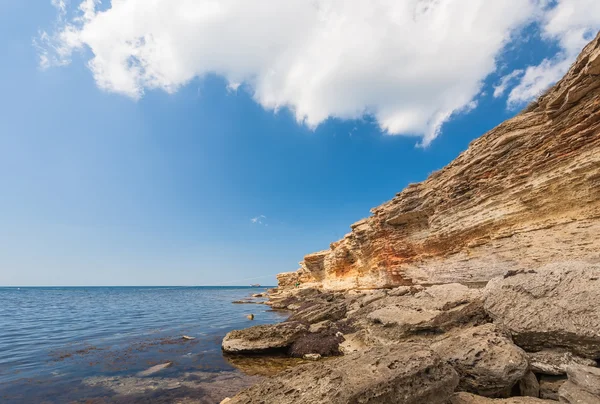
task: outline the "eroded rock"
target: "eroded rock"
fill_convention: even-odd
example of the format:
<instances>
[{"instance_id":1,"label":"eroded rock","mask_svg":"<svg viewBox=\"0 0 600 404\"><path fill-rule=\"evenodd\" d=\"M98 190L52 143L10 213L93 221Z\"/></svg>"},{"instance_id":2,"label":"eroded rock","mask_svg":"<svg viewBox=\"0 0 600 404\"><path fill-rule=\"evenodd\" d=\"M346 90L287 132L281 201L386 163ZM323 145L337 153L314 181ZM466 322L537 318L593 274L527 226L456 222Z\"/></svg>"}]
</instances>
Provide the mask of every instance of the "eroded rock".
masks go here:
<instances>
[{"instance_id":1,"label":"eroded rock","mask_svg":"<svg viewBox=\"0 0 600 404\"><path fill-rule=\"evenodd\" d=\"M223 340L222 345L223 351L229 353L251 353L288 348L293 342L306 333L308 329L306 325L295 322L285 322L280 324L268 325L260 325L241 330L235 330L228 333Z\"/></svg>"},{"instance_id":2,"label":"eroded rock","mask_svg":"<svg viewBox=\"0 0 600 404\"><path fill-rule=\"evenodd\" d=\"M585 390L571 381L567 381L562 384L559 390L559 399L561 403L572 404L600 404L600 397L596 396Z\"/></svg>"},{"instance_id":3,"label":"eroded rock","mask_svg":"<svg viewBox=\"0 0 600 404\"><path fill-rule=\"evenodd\" d=\"M540 390L540 398L558 401L559 400L559 396L558 392L560 388L567 380L567 376L557 376L541 375L539 380Z\"/></svg>"},{"instance_id":4,"label":"eroded rock","mask_svg":"<svg viewBox=\"0 0 600 404\"><path fill-rule=\"evenodd\" d=\"M600 357L600 292L600 265L578 262L551 264L536 270L514 272L494 279L485 287L485 309L495 322L510 331L515 343L529 351L536 351L548 348L565 348L578 355L590 358Z\"/></svg>"},{"instance_id":5,"label":"eroded rock","mask_svg":"<svg viewBox=\"0 0 600 404\"><path fill-rule=\"evenodd\" d=\"M430 350L410 345L400 345L396 347L382 347L328 361L322 361L289 370L262 382L244 391L232 398L231 404L249 403L273 403L282 404L361 403L444 404L451 395L458 382L458 376L454 370Z\"/></svg>"},{"instance_id":6,"label":"eroded rock","mask_svg":"<svg viewBox=\"0 0 600 404\"><path fill-rule=\"evenodd\" d=\"M485 396L498 396L503 394L516 383L524 378L528 372L528 363L526 354L522 349L513 344L511 340L505 336L492 323L465 330L433 344L431 348L456 369L460 376L459 389Z\"/></svg>"},{"instance_id":7,"label":"eroded rock","mask_svg":"<svg viewBox=\"0 0 600 404\"><path fill-rule=\"evenodd\" d=\"M549 349L537 352L527 353L532 371L543 374L550 375L562 375L566 374L568 366L577 364L587 366L596 366L596 362L593 360L584 358L577 356L566 350L560 349Z\"/></svg>"}]
</instances>

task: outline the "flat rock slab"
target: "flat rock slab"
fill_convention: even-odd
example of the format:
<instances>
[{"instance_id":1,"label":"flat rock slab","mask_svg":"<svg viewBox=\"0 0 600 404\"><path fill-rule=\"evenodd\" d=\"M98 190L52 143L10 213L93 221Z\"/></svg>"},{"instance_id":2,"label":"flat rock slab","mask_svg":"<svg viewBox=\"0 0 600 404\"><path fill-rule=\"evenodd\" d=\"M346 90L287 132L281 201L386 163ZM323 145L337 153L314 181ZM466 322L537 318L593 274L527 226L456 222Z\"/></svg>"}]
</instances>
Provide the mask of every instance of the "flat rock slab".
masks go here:
<instances>
[{"instance_id":1,"label":"flat rock slab","mask_svg":"<svg viewBox=\"0 0 600 404\"><path fill-rule=\"evenodd\" d=\"M497 396L508 390L527 375L529 368L526 353L520 348L515 345L492 324L486 324L459 332L433 344L431 348L456 369L460 376L459 390L470 392L485 396Z\"/></svg>"},{"instance_id":2,"label":"flat rock slab","mask_svg":"<svg viewBox=\"0 0 600 404\"><path fill-rule=\"evenodd\" d=\"M363 323L365 328L371 329L373 335L396 342L407 336L419 333L441 333L454 327L468 323L474 319L485 316L481 298L481 291L457 284L449 284L445 285L437 285L412 293L384 297L373 302L348 316L351 320Z\"/></svg>"},{"instance_id":3,"label":"flat rock slab","mask_svg":"<svg viewBox=\"0 0 600 404\"><path fill-rule=\"evenodd\" d=\"M573 365L568 367L567 373L569 381L575 384L584 390L596 396L600 397L600 368L577 365Z\"/></svg>"},{"instance_id":4,"label":"flat rock slab","mask_svg":"<svg viewBox=\"0 0 600 404\"><path fill-rule=\"evenodd\" d=\"M592 359L600 357L600 265L580 262L569 262L552 264L533 270L508 272L504 277L495 278L489 282L484 291L484 308L496 323L509 330L516 344L530 351L537 351L548 348L565 348L578 355Z\"/></svg>"},{"instance_id":5,"label":"flat rock slab","mask_svg":"<svg viewBox=\"0 0 600 404\"><path fill-rule=\"evenodd\" d=\"M581 387L570 381L567 381L560 387L559 392L559 399L561 403L570 404L600 404L600 397L596 396L581 388Z\"/></svg>"},{"instance_id":6,"label":"flat rock slab","mask_svg":"<svg viewBox=\"0 0 600 404\"><path fill-rule=\"evenodd\" d=\"M528 397L513 397L505 399L493 399L472 394L463 392L457 393L450 399L450 404L541 404L545 403L548 404L552 403L556 404L556 401L545 400L536 398Z\"/></svg>"},{"instance_id":7,"label":"flat rock slab","mask_svg":"<svg viewBox=\"0 0 600 404\"><path fill-rule=\"evenodd\" d=\"M529 359L531 370L534 372L549 375L565 375L569 366L573 365L596 366L596 362L593 360L584 358L574 355L569 351L557 349L558 350L544 350L537 352L527 354Z\"/></svg>"},{"instance_id":8,"label":"flat rock slab","mask_svg":"<svg viewBox=\"0 0 600 404\"><path fill-rule=\"evenodd\" d=\"M262 382L244 391L232 398L231 404L250 403L305 404L330 403L343 404L347 403L414 404L445 404L458 384L458 374L432 351L417 346L406 344L400 344L395 347L381 347L331 360L305 365L289 370Z\"/></svg>"},{"instance_id":9,"label":"flat rock slab","mask_svg":"<svg viewBox=\"0 0 600 404\"><path fill-rule=\"evenodd\" d=\"M229 353L258 353L262 351L281 349L289 347L294 341L306 333L308 329L308 326L295 322L284 322L284 323L269 325L260 325L241 330L235 330L228 333L224 338L222 344L223 351Z\"/></svg>"}]
</instances>

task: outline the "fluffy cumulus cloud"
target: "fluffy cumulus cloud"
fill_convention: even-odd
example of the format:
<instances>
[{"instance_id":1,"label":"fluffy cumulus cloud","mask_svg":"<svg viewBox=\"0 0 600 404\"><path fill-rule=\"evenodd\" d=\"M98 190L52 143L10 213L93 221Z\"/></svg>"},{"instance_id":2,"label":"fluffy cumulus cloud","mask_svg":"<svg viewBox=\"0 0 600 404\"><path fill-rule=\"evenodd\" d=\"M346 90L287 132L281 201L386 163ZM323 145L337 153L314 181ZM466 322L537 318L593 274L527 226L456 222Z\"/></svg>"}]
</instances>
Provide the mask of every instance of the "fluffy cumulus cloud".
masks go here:
<instances>
[{"instance_id":1,"label":"fluffy cumulus cloud","mask_svg":"<svg viewBox=\"0 0 600 404\"><path fill-rule=\"evenodd\" d=\"M564 0L548 15L548 0L294 0L276 1L254 0L115 0L100 7L99 0L84 0L72 20L61 19L58 30L52 34L41 33L39 46L43 65L68 63L74 50L90 50L89 67L100 88L139 99L149 88L173 92L194 78L215 72L229 82L229 91L235 91L241 84L266 109L291 108L299 122L314 128L330 116L345 119L373 116L383 130L389 133L421 136L425 146L436 137L443 123L453 115L470 110L486 76L495 70L496 57L515 34L528 23L545 18L545 35L559 37L570 50L579 46L576 33L570 38L573 21L567 11L561 11L564 3L589 3L588 12L599 7L597 0ZM510 96L516 100L544 85L539 73L528 69ZM62 1L53 0L60 10ZM548 63L560 70L559 63ZM590 22L581 20L582 27Z\"/></svg>"},{"instance_id":2,"label":"fluffy cumulus cloud","mask_svg":"<svg viewBox=\"0 0 600 404\"><path fill-rule=\"evenodd\" d=\"M600 28L600 0L560 0L547 6L541 20L542 37L548 40L557 41L561 51L552 58L544 59L539 65L527 67L518 85L513 88L509 94L508 99L509 106L517 106L538 96L546 89L561 78L567 71L581 50L597 33Z\"/></svg>"}]
</instances>

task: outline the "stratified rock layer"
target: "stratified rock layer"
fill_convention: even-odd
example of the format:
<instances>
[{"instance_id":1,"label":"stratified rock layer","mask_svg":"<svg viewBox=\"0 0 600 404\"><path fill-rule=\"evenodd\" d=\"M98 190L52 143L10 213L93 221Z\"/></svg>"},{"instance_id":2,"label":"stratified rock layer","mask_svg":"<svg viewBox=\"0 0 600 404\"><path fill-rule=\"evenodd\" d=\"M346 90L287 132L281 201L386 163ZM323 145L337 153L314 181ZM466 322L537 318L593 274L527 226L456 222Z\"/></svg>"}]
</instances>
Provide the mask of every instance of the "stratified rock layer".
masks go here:
<instances>
[{"instance_id":1,"label":"stratified rock layer","mask_svg":"<svg viewBox=\"0 0 600 404\"><path fill-rule=\"evenodd\" d=\"M420 183L410 185L390 201L372 210L373 215L352 225L352 231L341 240L331 244L330 249L306 256L298 272L279 275L280 286L290 286L298 282L319 284L328 289L370 288L417 284L485 282L511 269L534 268L549 262L571 260L600 261L600 159L600 36L597 36L583 51L565 77L525 111L500 125L473 142L468 149L447 166Z\"/></svg>"}]
</instances>

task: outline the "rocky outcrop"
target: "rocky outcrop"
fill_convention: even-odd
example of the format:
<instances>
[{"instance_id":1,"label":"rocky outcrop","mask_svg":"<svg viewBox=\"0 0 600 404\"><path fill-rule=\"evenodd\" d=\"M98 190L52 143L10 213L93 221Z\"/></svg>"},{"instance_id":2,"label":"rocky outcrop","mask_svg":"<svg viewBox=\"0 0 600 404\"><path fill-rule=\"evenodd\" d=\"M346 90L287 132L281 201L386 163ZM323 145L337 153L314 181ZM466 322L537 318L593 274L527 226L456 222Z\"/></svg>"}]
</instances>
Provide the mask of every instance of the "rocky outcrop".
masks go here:
<instances>
[{"instance_id":1,"label":"rocky outcrop","mask_svg":"<svg viewBox=\"0 0 600 404\"><path fill-rule=\"evenodd\" d=\"M496 323L510 331L515 343L529 351L538 351L547 348L565 348L578 355L591 359L600 358L600 265L595 265L576 262L551 264L539 269L508 273L503 277L493 279L484 290L484 308Z\"/></svg>"},{"instance_id":2,"label":"rocky outcrop","mask_svg":"<svg viewBox=\"0 0 600 404\"><path fill-rule=\"evenodd\" d=\"M295 341L307 331L308 327L300 323L294 322L285 322L280 324L268 325L260 325L241 330L235 330L228 333L224 338L222 342L222 348L225 353L258 353L288 348Z\"/></svg>"},{"instance_id":3,"label":"rocky outcrop","mask_svg":"<svg viewBox=\"0 0 600 404\"><path fill-rule=\"evenodd\" d=\"M444 404L458 383L458 376L454 370L431 351L417 346L400 345L396 347L381 347L328 361L321 361L291 369L258 384L232 398L230 404L278 403L282 404L353 403Z\"/></svg>"},{"instance_id":4,"label":"rocky outcrop","mask_svg":"<svg viewBox=\"0 0 600 404\"><path fill-rule=\"evenodd\" d=\"M456 369L460 376L459 390L475 393L479 395L493 397L510 395L511 388L527 375L529 368L527 357L524 351L516 346L492 324L486 324L457 333L432 345L432 349Z\"/></svg>"},{"instance_id":5,"label":"rocky outcrop","mask_svg":"<svg viewBox=\"0 0 600 404\"><path fill-rule=\"evenodd\" d=\"M320 285L326 289L371 288L418 284L485 282L510 270L537 268L545 263L575 259L599 262L600 258L600 165L600 38L598 35L583 51L564 78L523 112L472 142L468 149L447 166L420 183L410 185L390 201L371 210L372 216L353 224L350 232L341 240L331 244L330 249L306 256L298 272L279 276L280 286L286 286L297 281Z\"/></svg>"}]
</instances>

